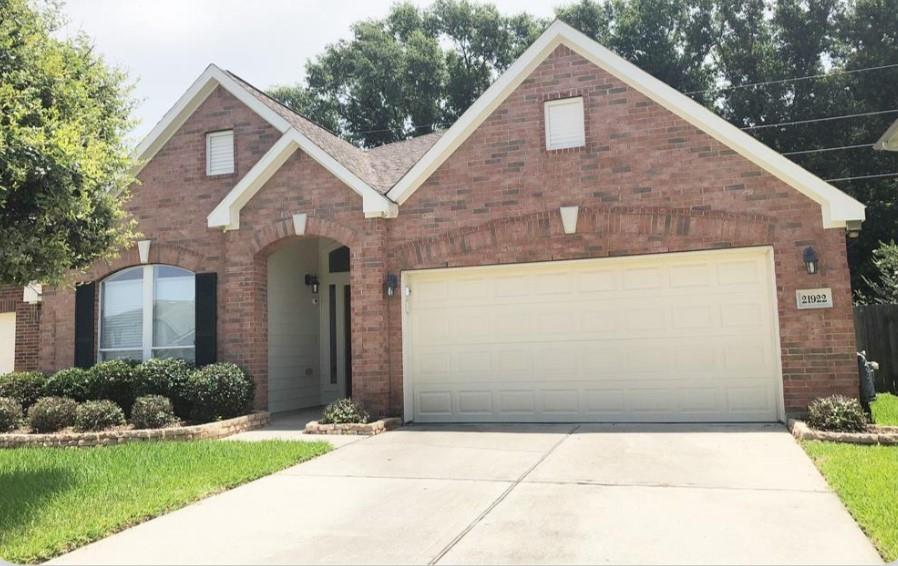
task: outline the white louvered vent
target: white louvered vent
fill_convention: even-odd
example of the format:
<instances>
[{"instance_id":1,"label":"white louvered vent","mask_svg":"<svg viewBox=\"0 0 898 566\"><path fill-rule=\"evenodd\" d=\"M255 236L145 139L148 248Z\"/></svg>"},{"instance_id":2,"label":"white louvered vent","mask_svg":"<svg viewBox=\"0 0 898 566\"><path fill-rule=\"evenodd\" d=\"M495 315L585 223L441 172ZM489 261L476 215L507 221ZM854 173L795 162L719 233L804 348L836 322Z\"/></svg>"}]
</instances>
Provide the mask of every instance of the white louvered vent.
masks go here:
<instances>
[{"instance_id":1,"label":"white louvered vent","mask_svg":"<svg viewBox=\"0 0 898 566\"><path fill-rule=\"evenodd\" d=\"M209 133L206 137L206 155L207 175L211 176L215 175L230 174L234 173L234 136L232 130Z\"/></svg>"},{"instance_id":2,"label":"white louvered vent","mask_svg":"<svg viewBox=\"0 0 898 566\"><path fill-rule=\"evenodd\" d=\"M583 100L582 96L545 102L545 114L546 146L547 150L555 150L585 146L585 130Z\"/></svg>"}]
</instances>

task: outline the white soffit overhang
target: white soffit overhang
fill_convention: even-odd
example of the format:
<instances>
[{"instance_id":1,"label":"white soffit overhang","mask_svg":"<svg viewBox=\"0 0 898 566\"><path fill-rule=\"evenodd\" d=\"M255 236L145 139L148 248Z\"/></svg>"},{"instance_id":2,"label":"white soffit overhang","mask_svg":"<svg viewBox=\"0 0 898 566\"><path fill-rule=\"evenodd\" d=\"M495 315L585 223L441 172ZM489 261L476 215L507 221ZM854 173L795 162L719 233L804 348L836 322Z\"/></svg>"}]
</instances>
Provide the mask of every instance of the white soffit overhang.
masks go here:
<instances>
[{"instance_id":1,"label":"white soffit overhang","mask_svg":"<svg viewBox=\"0 0 898 566\"><path fill-rule=\"evenodd\" d=\"M394 186L387 194L390 200L403 204L427 179L526 78L534 69L560 45L564 45L673 113L700 129L819 204L821 208L824 228L842 228L849 221L862 221L865 217L864 205L768 147L693 100L633 65L567 24L556 20L489 89L472 105L446 133Z\"/></svg>"},{"instance_id":2,"label":"white soffit overhang","mask_svg":"<svg viewBox=\"0 0 898 566\"><path fill-rule=\"evenodd\" d=\"M300 132L291 128L283 135L233 188L207 217L207 223L210 228L221 228L225 230L237 230L240 225L240 211L264 185L297 150L302 150L363 198L363 211L366 218L395 217L397 213L397 205L371 187Z\"/></svg>"},{"instance_id":3,"label":"white soffit overhang","mask_svg":"<svg viewBox=\"0 0 898 566\"><path fill-rule=\"evenodd\" d=\"M874 145L874 149L878 150L893 151L898 151L898 120L896 120L879 139Z\"/></svg>"}]
</instances>

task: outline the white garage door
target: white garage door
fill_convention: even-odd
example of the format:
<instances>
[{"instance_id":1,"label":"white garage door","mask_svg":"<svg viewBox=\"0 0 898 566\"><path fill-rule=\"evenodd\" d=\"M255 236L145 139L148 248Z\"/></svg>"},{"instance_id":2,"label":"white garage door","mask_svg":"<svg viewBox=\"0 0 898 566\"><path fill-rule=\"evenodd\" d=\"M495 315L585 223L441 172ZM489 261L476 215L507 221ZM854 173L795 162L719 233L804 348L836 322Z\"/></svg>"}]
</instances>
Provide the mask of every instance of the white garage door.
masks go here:
<instances>
[{"instance_id":1,"label":"white garage door","mask_svg":"<svg viewBox=\"0 0 898 566\"><path fill-rule=\"evenodd\" d=\"M781 399L774 283L770 248L746 249L517 265L407 272L404 330L406 417L417 422L514 421L631 421L640 422L713 421L777 421Z\"/></svg>"},{"instance_id":2,"label":"white garage door","mask_svg":"<svg viewBox=\"0 0 898 566\"><path fill-rule=\"evenodd\" d=\"M15 313L0 313L0 374L12 372L14 367L15 345Z\"/></svg>"}]
</instances>

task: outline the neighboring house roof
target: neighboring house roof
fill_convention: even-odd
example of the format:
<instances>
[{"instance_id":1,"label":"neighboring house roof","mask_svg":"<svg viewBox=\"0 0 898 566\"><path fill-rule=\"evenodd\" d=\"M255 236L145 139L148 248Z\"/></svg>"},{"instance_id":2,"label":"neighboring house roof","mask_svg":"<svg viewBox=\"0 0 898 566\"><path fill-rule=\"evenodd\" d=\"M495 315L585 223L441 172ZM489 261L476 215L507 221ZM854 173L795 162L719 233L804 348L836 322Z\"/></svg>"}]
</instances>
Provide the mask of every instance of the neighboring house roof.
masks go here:
<instances>
[{"instance_id":1,"label":"neighboring house roof","mask_svg":"<svg viewBox=\"0 0 898 566\"><path fill-rule=\"evenodd\" d=\"M648 74L566 24L556 20L522 55L447 131L366 150L356 147L283 105L235 75L210 65L138 147L137 156L144 162L152 157L217 86L224 88L280 131L283 135L238 183L208 216L208 226L229 229L239 229L239 211L297 149L302 150L363 197L363 210L366 217L396 217L399 208L426 180L526 78L530 73L560 45L564 45L773 175L819 204L825 229L844 227L850 222L855 226L865 218L864 205L781 155L688 97Z\"/></svg>"},{"instance_id":2,"label":"neighboring house roof","mask_svg":"<svg viewBox=\"0 0 898 566\"><path fill-rule=\"evenodd\" d=\"M875 150L898 151L898 120L896 120L886 131L873 146Z\"/></svg>"}]
</instances>

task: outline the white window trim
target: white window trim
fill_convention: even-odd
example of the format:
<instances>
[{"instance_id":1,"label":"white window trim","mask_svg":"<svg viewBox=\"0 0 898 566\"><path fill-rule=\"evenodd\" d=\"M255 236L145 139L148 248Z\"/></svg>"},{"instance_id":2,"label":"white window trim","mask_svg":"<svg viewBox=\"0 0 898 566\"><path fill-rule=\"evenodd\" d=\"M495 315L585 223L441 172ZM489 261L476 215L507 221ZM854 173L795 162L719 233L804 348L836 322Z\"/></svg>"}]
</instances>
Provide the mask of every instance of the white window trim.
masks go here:
<instances>
[{"instance_id":1,"label":"white window trim","mask_svg":"<svg viewBox=\"0 0 898 566\"><path fill-rule=\"evenodd\" d=\"M207 176L231 175L235 173L236 169L235 137L233 129L228 129L206 133L206 172ZM229 137L231 141L231 169L228 171L212 171L211 152L211 145L213 140L225 136Z\"/></svg>"},{"instance_id":2,"label":"white window trim","mask_svg":"<svg viewBox=\"0 0 898 566\"><path fill-rule=\"evenodd\" d=\"M153 347L153 310L155 299L155 281L154 268L164 264L149 264L138 267L143 270L142 285L143 304L142 313L142 344L140 348L132 347L102 348L102 335L103 309L105 288L104 281L100 280L100 286L97 322L97 352L96 359L98 363L104 361L103 354L109 352L123 352L140 350L142 357L141 361L151 360L154 351L163 350L191 350L195 352L196 344L188 346L167 346ZM128 269L137 269L136 266Z\"/></svg>"},{"instance_id":3,"label":"white window trim","mask_svg":"<svg viewBox=\"0 0 898 566\"><path fill-rule=\"evenodd\" d=\"M585 146L586 141L585 122L585 110L583 96L576 96L547 101L544 104L544 121L546 150L551 151L581 147ZM582 119L580 125L580 137L576 141L561 145L553 145L551 137L551 110L556 107L576 104L580 106L581 115Z\"/></svg>"}]
</instances>

